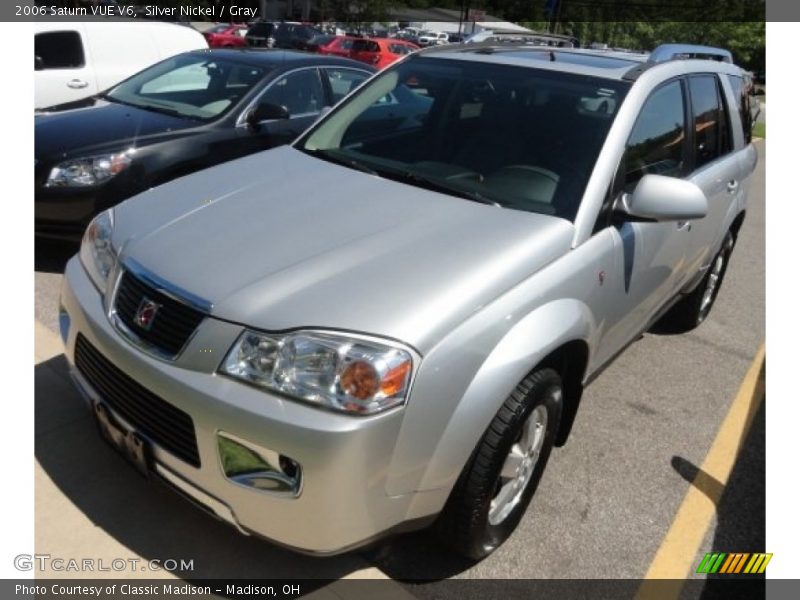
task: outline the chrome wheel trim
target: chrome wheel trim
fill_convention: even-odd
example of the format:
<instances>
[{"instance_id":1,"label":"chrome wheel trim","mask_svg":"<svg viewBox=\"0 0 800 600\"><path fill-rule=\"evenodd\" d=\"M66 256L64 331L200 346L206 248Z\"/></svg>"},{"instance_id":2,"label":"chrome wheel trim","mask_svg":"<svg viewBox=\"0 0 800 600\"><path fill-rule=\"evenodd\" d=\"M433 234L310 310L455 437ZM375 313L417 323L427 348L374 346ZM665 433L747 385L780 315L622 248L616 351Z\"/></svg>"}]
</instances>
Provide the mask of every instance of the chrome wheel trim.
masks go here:
<instances>
[{"instance_id":1,"label":"chrome wheel trim","mask_svg":"<svg viewBox=\"0 0 800 600\"><path fill-rule=\"evenodd\" d=\"M547 430L548 413L546 407L541 404L536 406L523 425L519 439L513 444L505 460L500 472L497 492L491 501L488 516L489 524L495 526L503 522L519 503L538 463ZM551 396L560 399L561 389L556 389L551 392Z\"/></svg>"}]
</instances>

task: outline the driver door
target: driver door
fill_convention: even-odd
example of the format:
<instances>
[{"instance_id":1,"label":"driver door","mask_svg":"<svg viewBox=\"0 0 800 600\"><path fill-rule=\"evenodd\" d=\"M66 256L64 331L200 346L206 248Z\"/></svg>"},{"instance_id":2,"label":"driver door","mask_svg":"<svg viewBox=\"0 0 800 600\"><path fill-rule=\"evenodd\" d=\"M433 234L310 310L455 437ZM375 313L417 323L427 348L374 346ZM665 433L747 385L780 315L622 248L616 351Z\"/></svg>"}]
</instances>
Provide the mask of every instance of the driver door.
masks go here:
<instances>
[{"instance_id":1,"label":"driver door","mask_svg":"<svg viewBox=\"0 0 800 600\"><path fill-rule=\"evenodd\" d=\"M261 121L256 128L246 127L245 142L250 148L250 152L274 147L290 143L316 120L324 107L329 105L320 77L319 71L315 66L295 70L280 76L269 85L260 96L245 112L260 103L268 103L285 107L289 113L289 118ZM242 115L241 122L246 115Z\"/></svg>"},{"instance_id":2,"label":"driver door","mask_svg":"<svg viewBox=\"0 0 800 600\"><path fill-rule=\"evenodd\" d=\"M616 251L616 269L619 276L612 279L619 287L613 294L615 300L608 308L606 326L598 364L603 363L643 331L658 312L678 291L688 275L687 257L691 241L690 234L692 223L688 221L670 222L646 222L626 218L613 222L612 229ZM647 174L683 177L688 174L690 166L690 150L687 140L687 105L683 79L673 79L656 88L645 102L630 135L615 180L612 198L619 199L621 195L631 193L640 179Z\"/></svg>"}]
</instances>

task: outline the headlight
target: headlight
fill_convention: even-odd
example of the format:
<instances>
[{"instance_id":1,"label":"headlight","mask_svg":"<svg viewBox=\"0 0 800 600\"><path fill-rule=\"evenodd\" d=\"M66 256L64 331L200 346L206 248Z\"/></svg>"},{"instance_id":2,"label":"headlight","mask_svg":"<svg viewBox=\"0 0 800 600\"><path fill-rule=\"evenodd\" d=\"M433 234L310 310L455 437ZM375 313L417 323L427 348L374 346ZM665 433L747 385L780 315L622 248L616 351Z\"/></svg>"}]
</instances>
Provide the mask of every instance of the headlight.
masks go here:
<instances>
[{"instance_id":1,"label":"headlight","mask_svg":"<svg viewBox=\"0 0 800 600\"><path fill-rule=\"evenodd\" d=\"M101 292L106 292L108 278L116 262L116 256L111 240L113 229L113 209L109 209L94 218L87 228L82 240L80 251L80 259L89 276Z\"/></svg>"},{"instance_id":2,"label":"headlight","mask_svg":"<svg viewBox=\"0 0 800 600\"><path fill-rule=\"evenodd\" d=\"M133 149L123 152L69 160L59 164L52 169L45 184L46 187L80 187L97 185L106 181L129 167L132 161Z\"/></svg>"},{"instance_id":3,"label":"headlight","mask_svg":"<svg viewBox=\"0 0 800 600\"><path fill-rule=\"evenodd\" d=\"M313 403L339 411L357 414L373 414L404 403L408 392L412 370L412 358L408 351L374 342L317 332L300 332L282 336L271 335L246 330L238 339L227 355L220 369L224 374Z\"/></svg>"}]
</instances>

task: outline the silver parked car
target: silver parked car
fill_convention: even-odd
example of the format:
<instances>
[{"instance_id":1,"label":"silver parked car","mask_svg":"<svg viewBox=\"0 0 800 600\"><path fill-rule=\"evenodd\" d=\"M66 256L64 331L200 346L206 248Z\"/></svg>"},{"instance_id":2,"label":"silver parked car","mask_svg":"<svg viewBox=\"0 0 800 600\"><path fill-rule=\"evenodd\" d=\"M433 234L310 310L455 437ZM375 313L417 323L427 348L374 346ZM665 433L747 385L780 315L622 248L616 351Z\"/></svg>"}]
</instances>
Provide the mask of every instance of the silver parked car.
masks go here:
<instances>
[{"instance_id":1,"label":"silver parked car","mask_svg":"<svg viewBox=\"0 0 800 600\"><path fill-rule=\"evenodd\" d=\"M629 343L650 327L685 332L704 321L715 299L745 213L746 189L757 159L745 113L743 75L727 51L695 46L661 46L649 55L487 44L449 47L416 53L374 77L339 103L292 145L238 159L151 189L98 216L87 229L79 255L67 265L60 320L67 357L105 437L144 472L158 477L236 528L302 551L324 554L344 551L393 532L432 524L454 550L477 559L490 553L511 534L531 500L553 447L566 442L585 386Z\"/></svg>"}]
</instances>

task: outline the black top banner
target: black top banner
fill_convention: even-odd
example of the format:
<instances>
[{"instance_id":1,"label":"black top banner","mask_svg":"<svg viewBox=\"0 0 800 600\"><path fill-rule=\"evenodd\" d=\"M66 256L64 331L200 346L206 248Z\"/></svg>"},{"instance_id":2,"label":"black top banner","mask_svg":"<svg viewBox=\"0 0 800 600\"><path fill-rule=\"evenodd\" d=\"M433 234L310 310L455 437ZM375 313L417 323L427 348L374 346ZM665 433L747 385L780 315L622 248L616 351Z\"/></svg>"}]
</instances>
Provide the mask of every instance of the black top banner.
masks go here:
<instances>
[{"instance_id":1,"label":"black top banner","mask_svg":"<svg viewBox=\"0 0 800 600\"><path fill-rule=\"evenodd\" d=\"M387 0L85 0L14 0L0 3L0 21L124 19L177 21L248 22L255 20L299 20L311 22L331 21L352 23L393 22L489 22L506 21L519 23L588 22L762 22L766 19L784 21L800 20L800 3L771 0L768 9L766 0L413 0L407 2Z\"/></svg>"}]
</instances>

